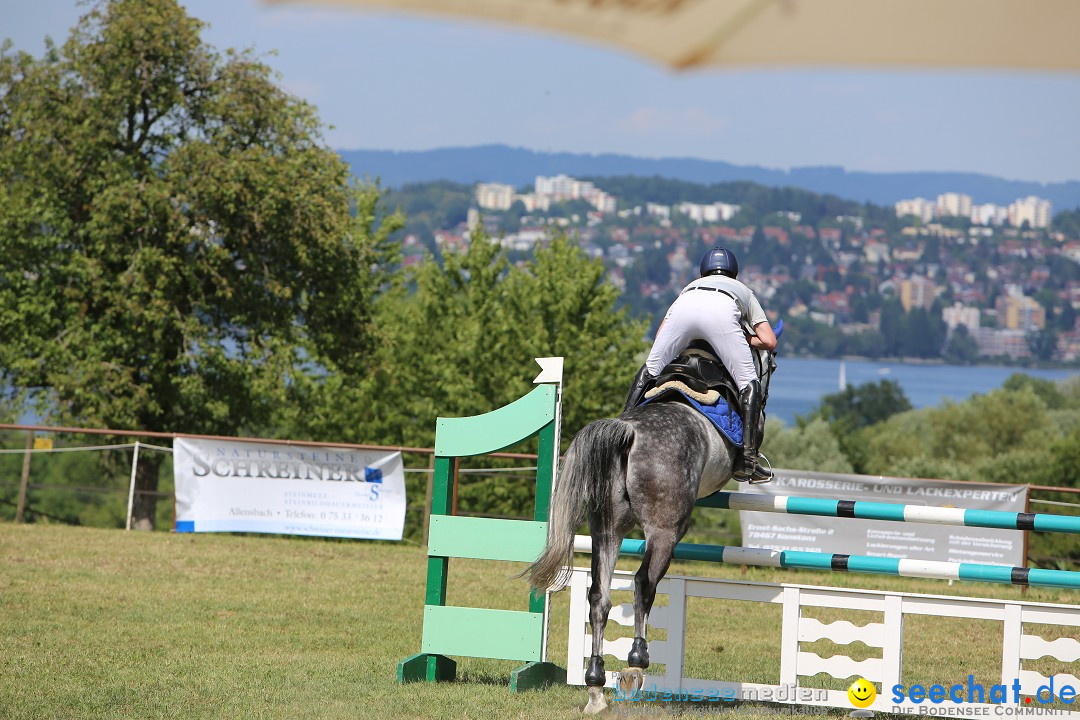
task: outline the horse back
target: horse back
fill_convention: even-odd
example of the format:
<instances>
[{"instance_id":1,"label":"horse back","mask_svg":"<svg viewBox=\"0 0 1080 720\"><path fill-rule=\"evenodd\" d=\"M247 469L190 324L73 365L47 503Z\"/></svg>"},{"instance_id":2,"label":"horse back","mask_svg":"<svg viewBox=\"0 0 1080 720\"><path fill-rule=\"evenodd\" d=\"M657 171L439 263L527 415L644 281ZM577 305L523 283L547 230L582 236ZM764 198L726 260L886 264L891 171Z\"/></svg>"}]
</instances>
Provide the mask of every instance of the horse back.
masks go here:
<instances>
[{"instance_id":1,"label":"horse back","mask_svg":"<svg viewBox=\"0 0 1080 720\"><path fill-rule=\"evenodd\" d=\"M731 478L734 461L734 450L720 436L710 422L694 409L682 403L663 402L641 405L621 416L634 428L634 441L627 458L628 485L636 481L656 487L656 492L671 497L673 492L680 504L688 502L691 507L696 499L714 493Z\"/></svg>"}]
</instances>

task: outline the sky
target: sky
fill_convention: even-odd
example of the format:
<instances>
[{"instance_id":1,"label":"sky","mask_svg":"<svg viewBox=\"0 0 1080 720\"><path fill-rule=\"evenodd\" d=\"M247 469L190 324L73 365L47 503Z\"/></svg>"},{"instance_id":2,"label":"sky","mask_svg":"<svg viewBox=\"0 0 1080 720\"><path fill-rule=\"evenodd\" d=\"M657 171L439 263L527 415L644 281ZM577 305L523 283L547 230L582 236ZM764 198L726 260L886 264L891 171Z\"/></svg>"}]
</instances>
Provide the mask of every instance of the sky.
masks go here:
<instances>
[{"instance_id":1,"label":"sky","mask_svg":"<svg viewBox=\"0 0 1080 720\"><path fill-rule=\"evenodd\" d=\"M498 143L541 151L626 154L642 157L689 157L782 169L826 165L865 171L964 171L1047 183L1080 178L1080 74L1040 72L781 69L759 70L708 69L677 73L628 53L566 37L487 24L306 5L266 5L250 0L191 0L184 4L190 14L210 24L203 38L217 48L251 48L279 73L281 86L317 106L328 144L339 149L417 150ZM40 56L46 34L61 42L87 8L71 0L0 0L0 38L11 38L16 48Z\"/></svg>"}]
</instances>

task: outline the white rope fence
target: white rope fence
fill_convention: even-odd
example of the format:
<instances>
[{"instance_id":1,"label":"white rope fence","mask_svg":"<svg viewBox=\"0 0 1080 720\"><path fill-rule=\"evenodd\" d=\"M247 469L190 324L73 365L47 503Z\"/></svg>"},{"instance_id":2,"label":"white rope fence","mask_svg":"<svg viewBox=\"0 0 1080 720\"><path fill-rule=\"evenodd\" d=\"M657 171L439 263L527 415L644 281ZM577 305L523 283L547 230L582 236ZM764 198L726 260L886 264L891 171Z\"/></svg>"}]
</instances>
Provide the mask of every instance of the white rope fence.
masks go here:
<instances>
[{"instance_id":1,"label":"white rope fence","mask_svg":"<svg viewBox=\"0 0 1080 720\"><path fill-rule=\"evenodd\" d=\"M0 449L0 455L20 454L26 456L28 464L30 455L44 454L134 449L128 493L127 514L125 527L128 531L132 529L133 510L139 453L142 448L170 453L174 452L172 448L139 441L131 443L124 443L105 445L79 446L52 448ZM26 468L24 468L24 478L20 486L20 508L25 505L26 481Z\"/></svg>"},{"instance_id":2,"label":"white rope fence","mask_svg":"<svg viewBox=\"0 0 1080 720\"><path fill-rule=\"evenodd\" d=\"M84 446L41 449L29 448L31 449L0 449L0 454L17 454L24 455L28 453L33 454L40 454L88 451L95 451L132 448L137 445L143 448L150 448L166 452L173 452L172 448L139 442L110 445Z\"/></svg>"},{"instance_id":3,"label":"white rope fence","mask_svg":"<svg viewBox=\"0 0 1080 720\"><path fill-rule=\"evenodd\" d=\"M139 441L128 443L45 448L0 449L0 455L45 455L58 453L87 452L134 449L130 475L125 529L132 530L134 499L136 492L136 476L140 451L146 449L172 453L174 448ZM536 465L503 468L462 468L457 471L462 475L492 475L529 472L536 472ZM405 468L404 473L432 475L433 468ZM21 489L21 493L26 491Z\"/></svg>"}]
</instances>

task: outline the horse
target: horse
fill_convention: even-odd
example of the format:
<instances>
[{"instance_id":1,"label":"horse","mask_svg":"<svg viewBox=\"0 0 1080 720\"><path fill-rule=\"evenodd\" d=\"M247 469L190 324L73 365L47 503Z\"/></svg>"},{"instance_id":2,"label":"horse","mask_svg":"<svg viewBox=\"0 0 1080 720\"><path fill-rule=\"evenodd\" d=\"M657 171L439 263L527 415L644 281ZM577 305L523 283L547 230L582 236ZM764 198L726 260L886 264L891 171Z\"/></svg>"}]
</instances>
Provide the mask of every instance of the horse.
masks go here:
<instances>
[{"instance_id":1,"label":"horse","mask_svg":"<svg viewBox=\"0 0 1080 720\"><path fill-rule=\"evenodd\" d=\"M649 664L646 627L658 584L666 574L677 543L687 532L696 500L720 490L732 477L735 462L741 450L724 440L711 422L696 410L681 402L651 402L632 408L616 418L599 419L585 426L574 438L567 451L552 496L545 549L523 573L533 587L543 591L557 584L566 566L572 565L574 536L587 511L592 541L592 582L589 593L592 652L585 678L590 698L584 713L597 714L607 707L603 691L606 681L603 656L603 636L611 606L610 585L622 540L636 524L643 529L647 546L634 583L634 640L627 660L629 671L623 673L624 687L633 681L640 687L642 672ZM769 354L757 363L766 384L774 367Z\"/></svg>"}]
</instances>

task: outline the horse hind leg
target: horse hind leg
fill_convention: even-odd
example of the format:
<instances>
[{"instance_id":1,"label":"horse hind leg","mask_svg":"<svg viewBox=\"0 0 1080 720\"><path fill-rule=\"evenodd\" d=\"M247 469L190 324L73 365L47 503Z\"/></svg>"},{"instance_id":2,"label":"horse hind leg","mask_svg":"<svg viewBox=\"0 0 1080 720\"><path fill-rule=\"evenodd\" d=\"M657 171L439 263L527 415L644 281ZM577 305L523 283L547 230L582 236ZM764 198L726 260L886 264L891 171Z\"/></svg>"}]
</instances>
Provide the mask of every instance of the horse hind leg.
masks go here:
<instances>
[{"instance_id":1,"label":"horse hind leg","mask_svg":"<svg viewBox=\"0 0 1080 720\"><path fill-rule=\"evenodd\" d=\"M589 593L590 611L590 624L592 635L592 651L585 679L589 694L589 701L584 710L585 714L596 714L608 707L604 697L604 690L607 680L603 657L604 632L612 604L610 587L621 539L616 535L594 533L592 553L592 581Z\"/></svg>"},{"instance_id":2,"label":"horse hind leg","mask_svg":"<svg viewBox=\"0 0 1080 720\"><path fill-rule=\"evenodd\" d=\"M646 551L639 569L635 576L635 636L627 662L630 667L644 669L649 667L648 645L645 638L648 617L655 599L657 585L666 573L672 559L677 539L675 532L659 531L646 532Z\"/></svg>"}]
</instances>

